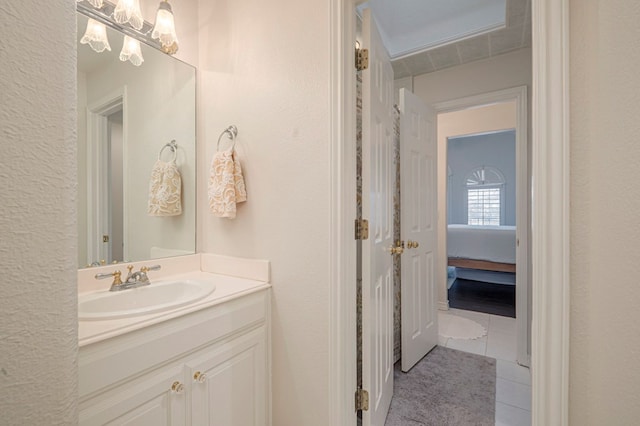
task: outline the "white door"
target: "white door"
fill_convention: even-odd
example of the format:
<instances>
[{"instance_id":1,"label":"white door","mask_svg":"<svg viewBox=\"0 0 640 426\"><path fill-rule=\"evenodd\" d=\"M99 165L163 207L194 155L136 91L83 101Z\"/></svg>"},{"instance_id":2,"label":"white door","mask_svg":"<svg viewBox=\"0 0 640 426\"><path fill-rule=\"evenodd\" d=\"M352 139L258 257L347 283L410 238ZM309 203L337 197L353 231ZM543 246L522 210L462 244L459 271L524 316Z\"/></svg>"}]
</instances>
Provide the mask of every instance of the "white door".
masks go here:
<instances>
[{"instance_id":1,"label":"white door","mask_svg":"<svg viewBox=\"0 0 640 426\"><path fill-rule=\"evenodd\" d=\"M363 204L363 217L369 220L369 238L363 242L362 254L363 348L363 364L362 368L363 388L369 392L369 410L363 412L364 426L383 426L390 405L393 392L393 276L391 248L393 241L393 192L394 176L392 172L393 160L393 72L388 55L368 9L363 12L363 48L369 49L369 68L363 72L363 141L362 146Z\"/></svg>"},{"instance_id":2,"label":"white door","mask_svg":"<svg viewBox=\"0 0 640 426\"><path fill-rule=\"evenodd\" d=\"M436 279L434 263L436 258L437 238L437 228L436 135L435 112L424 104L420 98L402 88L400 94L401 204L401 234L405 244L405 250L402 256L401 301L401 322L402 370L406 372L428 353L438 343Z\"/></svg>"}]
</instances>

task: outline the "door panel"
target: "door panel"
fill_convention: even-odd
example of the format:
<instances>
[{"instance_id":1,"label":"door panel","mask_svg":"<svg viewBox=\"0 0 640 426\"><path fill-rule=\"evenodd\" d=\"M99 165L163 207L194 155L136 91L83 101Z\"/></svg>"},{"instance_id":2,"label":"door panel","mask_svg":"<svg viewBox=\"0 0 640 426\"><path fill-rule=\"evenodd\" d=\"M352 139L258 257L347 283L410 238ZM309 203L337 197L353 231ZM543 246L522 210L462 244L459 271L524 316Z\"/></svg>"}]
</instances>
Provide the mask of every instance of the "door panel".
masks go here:
<instances>
[{"instance_id":1,"label":"door panel","mask_svg":"<svg viewBox=\"0 0 640 426\"><path fill-rule=\"evenodd\" d=\"M401 181L401 234L406 245L406 249L402 256L401 302L402 332L402 370L406 372L437 344L437 314L436 283L434 263L437 241L435 221L437 205L437 188L435 164L436 156L435 113L429 108L415 95L402 89L400 93Z\"/></svg>"},{"instance_id":2,"label":"door panel","mask_svg":"<svg viewBox=\"0 0 640 426\"><path fill-rule=\"evenodd\" d=\"M172 389L174 383L183 384L183 370L181 366L151 373L141 379L124 384L109 394L96 397L95 403L88 404L88 408L80 410L79 417L79 424L84 426L97 425L165 426L185 425L186 391L182 390L177 392Z\"/></svg>"},{"instance_id":3,"label":"door panel","mask_svg":"<svg viewBox=\"0 0 640 426\"><path fill-rule=\"evenodd\" d=\"M370 222L370 237L362 243L363 357L363 388L369 392L369 410L363 412L363 425L383 426L390 405L393 391L393 278L392 257L389 250L393 243L393 194L394 176L392 172L393 160L393 72L388 55L368 9L363 12L363 48L369 49L369 69L362 71L363 105L363 141L362 145L363 183L363 216Z\"/></svg>"},{"instance_id":4,"label":"door panel","mask_svg":"<svg viewBox=\"0 0 640 426\"><path fill-rule=\"evenodd\" d=\"M265 373L266 353L264 338L265 331L261 328L229 342L219 345L187 364L190 381L192 378L192 400L191 421L193 425L226 426L261 426L266 424L266 411L264 394L267 390Z\"/></svg>"}]
</instances>

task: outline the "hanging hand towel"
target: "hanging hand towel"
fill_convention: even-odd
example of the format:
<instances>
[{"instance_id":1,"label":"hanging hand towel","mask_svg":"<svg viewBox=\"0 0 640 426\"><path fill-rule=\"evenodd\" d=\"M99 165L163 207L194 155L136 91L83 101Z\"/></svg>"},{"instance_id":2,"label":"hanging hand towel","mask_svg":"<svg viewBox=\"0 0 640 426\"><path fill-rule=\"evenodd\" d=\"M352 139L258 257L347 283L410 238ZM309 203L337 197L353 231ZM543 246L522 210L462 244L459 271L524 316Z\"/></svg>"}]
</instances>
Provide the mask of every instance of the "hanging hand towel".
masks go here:
<instances>
[{"instance_id":1,"label":"hanging hand towel","mask_svg":"<svg viewBox=\"0 0 640 426\"><path fill-rule=\"evenodd\" d=\"M241 168L240 163L233 148L223 151L217 152L212 159L208 191L210 211L216 216L233 219L236 215L236 207L237 203L246 201L247 195Z\"/></svg>"},{"instance_id":2,"label":"hanging hand towel","mask_svg":"<svg viewBox=\"0 0 640 426\"><path fill-rule=\"evenodd\" d=\"M181 201L181 176L176 164L174 155L173 161L165 162L159 159L156 162L152 170L149 187L148 216L174 216L182 214Z\"/></svg>"}]
</instances>

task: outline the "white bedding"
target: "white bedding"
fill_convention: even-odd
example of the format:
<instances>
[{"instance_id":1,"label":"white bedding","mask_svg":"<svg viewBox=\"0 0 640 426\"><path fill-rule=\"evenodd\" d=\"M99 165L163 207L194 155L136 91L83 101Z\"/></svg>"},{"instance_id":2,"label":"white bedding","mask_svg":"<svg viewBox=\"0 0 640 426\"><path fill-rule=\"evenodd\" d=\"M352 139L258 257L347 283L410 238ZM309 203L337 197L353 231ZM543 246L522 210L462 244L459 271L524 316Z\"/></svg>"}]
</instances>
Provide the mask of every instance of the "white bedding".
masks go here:
<instances>
[{"instance_id":1,"label":"white bedding","mask_svg":"<svg viewBox=\"0 0 640 426\"><path fill-rule=\"evenodd\" d=\"M516 226L510 226L448 225L447 242L447 247L448 257L482 260L504 263L516 264Z\"/></svg>"}]
</instances>

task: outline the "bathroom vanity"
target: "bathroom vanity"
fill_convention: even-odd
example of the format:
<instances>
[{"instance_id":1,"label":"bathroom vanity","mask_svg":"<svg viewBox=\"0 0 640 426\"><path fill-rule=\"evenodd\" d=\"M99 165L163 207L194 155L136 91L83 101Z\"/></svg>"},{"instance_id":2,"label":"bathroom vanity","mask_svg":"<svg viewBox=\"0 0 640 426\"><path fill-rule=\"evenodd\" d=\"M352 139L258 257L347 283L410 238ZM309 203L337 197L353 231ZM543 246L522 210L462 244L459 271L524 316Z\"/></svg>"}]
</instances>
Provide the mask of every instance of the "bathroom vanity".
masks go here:
<instances>
[{"instance_id":1,"label":"bathroom vanity","mask_svg":"<svg viewBox=\"0 0 640 426\"><path fill-rule=\"evenodd\" d=\"M96 320L79 320L79 424L85 425L123 424L140 425L270 425L270 286L268 282L268 262L229 258L203 254L159 261L168 275L155 278L150 272L150 279L158 284L168 281L207 281L215 285L215 290L206 297L177 308L146 314ZM79 301L96 292L108 291L108 282L97 291L95 283L87 283L86 276L79 278Z\"/></svg>"}]
</instances>

